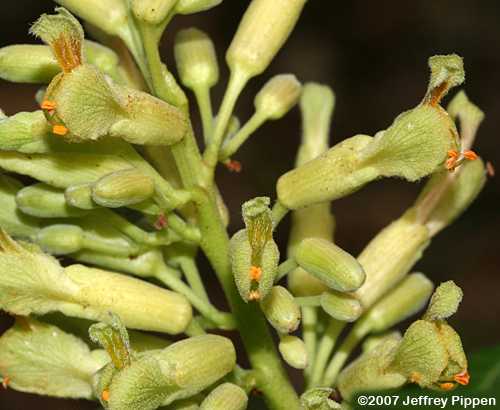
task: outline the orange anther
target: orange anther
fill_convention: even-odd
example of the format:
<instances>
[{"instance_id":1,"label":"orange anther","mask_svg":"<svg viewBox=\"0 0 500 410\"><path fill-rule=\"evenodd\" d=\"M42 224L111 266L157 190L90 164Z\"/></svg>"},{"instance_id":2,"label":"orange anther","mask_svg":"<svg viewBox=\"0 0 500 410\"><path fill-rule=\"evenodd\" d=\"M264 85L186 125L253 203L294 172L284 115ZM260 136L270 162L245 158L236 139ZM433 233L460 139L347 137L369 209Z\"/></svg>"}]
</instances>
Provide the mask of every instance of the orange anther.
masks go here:
<instances>
[{"instance_id":1,"label":"orange anther","mask_svg":"<svg viewBox=\"0 0 500 410\"><path fill-rule=\"evenodd\" d=\"M44 100L41 105L41 108L44 110L52 111L53 110L56 108L56 103L52 101L46 100Z\"/></svg>"},{"instance_id":2,"label":"orange anther","mask_svg":"<svg viewBox=\"0 0 500 410\"><path fill-rule=\"evenodd\" d=\"M449 391L455 388L455 384L451 382L445 382L447 383L442 383L439 385L441 389L445 391Z\"/></svg>"},{"instance_id":3,"label":"orange anther","mask_svg":"<svg viewBox=\"0 0 500 410\"><path fill-rule=\"evenodd\" d=\"M458 383L465 386L466 385L468 385L470 380L470 375L467 370L464 371L454 376L454 380Z\"/></svg>"},{"instance_id":4,"label":"orange anther","mask_svg":"<svg viewBox=\"0 0 500 410\"><path fill-rule=\"evenodd\" d=\"M468 159L469 160L475 160L479 157L478 156L475 152L471 150L468 150L463 153L464 158Z\"/></svg>"},{"instance_id":5,"label":"orange anther","mask_svg":"<svg viewBox=\"0 0 500 410\"><path fill-rule=\"evenodd\" d=\"M456 168L457 160L456 158L452 157L447 160L445 165L447 170L451 171L455 169Z\"/></svg>"},{"instance_id":6,"label":"orange anther","mask_svg":"<svg viewBox=\"0 0 500 410\"><path fill-rule=\"evenodd\" d=\"M416 372L412 372L409 378L410 382L414 383L418 383L421 379L422 377L420 373Z\"/></svg>"},{"instance_id":7,"label":"orange anther","mask_svg":"<svg viewBox=\"0 0 500 410\"><path fill-rule=\"evenodd\" d=\"M252 290L254 291L250 291L249 294L248 299L251 301L255 301L260 299L260 292L257 290Z\"/></svg>"},{"instance_id":8,"label":"orange anther","mask_svg":"<svg viewBox=\"0 0 500 410\"><path fill-rule=\"evenodd\" d=\"M7 389L10 382L10 378L8 376L4 376L6 377L3 377L2 381L2 385L4 389Z\"/></svg>"},{"instance_id":9,"label":"orange anther","mask_svg":"<svg viewBox=\"0 0 500 410\"><path fill-rule=\"evenodd\" d=\"M110 393L109 390L106 389L102 391L101 397L103 401L108 402L110 397Z\"/></svg>"},{"instance_id":10,"label":"orange anther","mask_svg":"<svg viewBox=\"0 0 500 410\"><path fill-rule=\"evenodd\" d=\"M238 173L241 172L242 168L242 164L238 161L234 160L229 160L225 162L225 165L229 171Z\"/></svg>"},{"instance_id":11,"label":"orange anther","mask_svg":"<svg viewBox=\"0 0 500 410\"><path fill-rule=\"evenodd\" d=\"M52 129L52 132L57 135L63 136L67 134L68 132L68 128L63 125L54 125Z\"/></svg>"},{"instance_id":12,"label":"orange anther","mask_svg":"<svg viewBox=\"0 0 500 410\"><path fill-rule=\"evenodd\" d=\"M495 175L495 169L492 163L488 161L486 164L486 170L489 177L494 177Z\"/></svg>"},{"instance_id":13,"label":"orange anther","mask_svg":"<svg viewBox=\"0 0 500 410\"><path fill-rule=\"evenodd\" d=\"M252 266L250 269L250 276L253 281L259 282L262 276L262 270L260 267Z\"/></svg>"},{"instance_id":14,"label":"orange anther","mask_svg":"<svg viewBox=\"0 0 500 410\"><path fill-rule=\"evenodd\" d=\"M161 230L167 227L168 223L167 217L164 214L160 214L154 224L155 229L160 230Z\"/></svg>"},{"instance_id":15,"label":"orange anther","mask_svg":"<svg viewBox=\"0 0 500 410\"><path fill-rule=\"evenodd\" d=\"M447 152L448 158L445 165L447 170L454 170L457 164L458 159L459 155L457 151L455 150L450 150Z\"/></svg>"}]
</instances>

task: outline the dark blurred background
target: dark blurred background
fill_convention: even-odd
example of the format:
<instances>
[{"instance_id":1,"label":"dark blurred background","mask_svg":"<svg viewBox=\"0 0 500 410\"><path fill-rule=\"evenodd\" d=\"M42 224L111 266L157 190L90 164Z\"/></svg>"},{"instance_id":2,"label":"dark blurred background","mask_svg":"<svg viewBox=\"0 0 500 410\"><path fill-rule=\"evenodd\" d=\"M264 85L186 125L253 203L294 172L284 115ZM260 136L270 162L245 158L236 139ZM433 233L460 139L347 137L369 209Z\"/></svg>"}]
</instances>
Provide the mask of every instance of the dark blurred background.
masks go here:
<instances>
[{"instance_id":1,"label":"dark blurred background","mask_svg":"<svg viewBox=\"0 0 500 410\"><path fill-rule=\"evenodd\" d=\"M500 98L496 94L500 89L500 4L497 0L383 1L346 1L310 0L294 33L266 73L251 82L238 104L237 113L243 121L252 114L253 96L272 74L292 72L302 81L323 82L333 87L338 97L330 141L334 143L358 133L373 134L389 125L397 114L416 105L425 93L428 77L427 58L434 54L457 53L464 57L467 76L465 88L470 98L486 112L486 118L480 130L475 150L484 158L500 167L498 120L500 116ZM500 312L500 249L498 237L500 227L498 179L493 178L463 217L436 237L417 268L438 283L452 278L466 291L464 301L452 323L462 336L466 352L500 343L498 319ZM297 108L283 120L269 123L256 133L235 158L243 163L243 172L235 175L222 168L219 173L219 180L232 214L232 232L240 227L239 209L242 202L256 195L275 196L274 184L279 175L291 168L300 135L300 120ZM419 190L419 185L396 180L385 180L371 184L351 197L336 201L333 207L338 223L336 241L351 253L357 254L378 231L398 216L411 204ZM161 52L172 68L172 35L180 28L195 25L209 32L218 47L223 79L214 92L214 106L218 106L224 87L227 72L223 56L248 1L225 0L222 5L206 13L176 18L165 34ZM50 12L55 5L49 0L17 0L3 3L0 18L0 46L16 43L36 42L27 33L30 24L43 12ZM92 409L97 406L89 403L46 399L0 390L0 408L10 410L33 409ZM0 82L0 107L9 115L21 110L36 109L33 97L38 87ZM286 220L279 230L279 242L284 247L289 227ZM10 319L4 318L5 327Z\"/></svg>"}]
</instances>

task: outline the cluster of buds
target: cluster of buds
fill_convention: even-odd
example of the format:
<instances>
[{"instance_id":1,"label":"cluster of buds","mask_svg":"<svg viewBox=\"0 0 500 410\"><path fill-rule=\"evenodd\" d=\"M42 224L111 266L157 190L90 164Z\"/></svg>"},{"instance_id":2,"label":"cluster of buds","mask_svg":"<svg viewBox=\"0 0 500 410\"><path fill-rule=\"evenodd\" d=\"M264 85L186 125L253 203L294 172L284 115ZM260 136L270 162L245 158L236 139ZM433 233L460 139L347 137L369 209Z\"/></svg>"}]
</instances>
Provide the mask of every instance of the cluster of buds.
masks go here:
<instances>
[{"instance_id":1,"label":"cluster of buds","mask_svg":"<svg viewBox=\"0 0 500 410\"><path fill-rule=\"evenodd\" d=\"M330 87L315 83L302 84L293 74L278 74L268 80L254 98L255 113L243 124L233 113L238 98L248 81L265 71L291 34L308 0L252 0L225 55L231 73L219 111L214 115L210 93L221 77L215 46L208 34L194 27L179 31L173 49L180 83L159 56L158 45L165 28L175 16L201 12L221 4L222 0L57 0L56 14L40 16L30 31L46 44L9 46L0 49L0 77L10 81L44 85L35 97L41 109L7 116L0 110L0 169L12 175L0 174L0 309L16 317L15 325L0 337L0 372L4 387L44 395L95 400L107 410L201 409L245 410L251 392L262 392L270 409L307 410L348 409L356 393L397 388L409 383L446 392L469 382L468 364L459 335L447 322L462 300L462 290L450 280L436 288L428 276L411 271L434 236L460 216L484 187L488 167L471 148L483 114L461 91L453 98L446 111L440 104L450 89L464 83L463 60L455 54L430 57L430 81L423 99L417 106L399 115L388 128L371 135L358 134L329 147L330 126L336 99ZM242 204L243 229L228 235L228 211L214 178L218 162L237 172L242 165L231 158L264 122L281 119L298 103L302 116L302 137L294 168L277 179L275 206L268 197L257 197ZM430 177L414 204L401 216L377 234L357 257L335 243L336 222L330 204L381 177L398 177L411 182ZM213 306L197 267L196 258L200 248L210 261L229 301L230 313ZM239 368L233 343L226 337L208 333L212 330L239 330L250 360L251 370ZM201 152L194 134L187 96L181 86L193 91L201 118L205 151ZM278 353L288 366L305 371L306 390L299 398L285 375ZM280 220L290 211L291 229L284 261L275 235ZM429 305L426 312L402 334L391 329ZM85 21L87 29L107 45L85 40L83 28L73 13ZM364 340L362 354L345 367L353 351ZM336 351L334 346L346 326L352 327ZM176 335L176 342L146 332ZM268 326L276 332L279 342L276 350Z\"/></svg>"}]
</instances>

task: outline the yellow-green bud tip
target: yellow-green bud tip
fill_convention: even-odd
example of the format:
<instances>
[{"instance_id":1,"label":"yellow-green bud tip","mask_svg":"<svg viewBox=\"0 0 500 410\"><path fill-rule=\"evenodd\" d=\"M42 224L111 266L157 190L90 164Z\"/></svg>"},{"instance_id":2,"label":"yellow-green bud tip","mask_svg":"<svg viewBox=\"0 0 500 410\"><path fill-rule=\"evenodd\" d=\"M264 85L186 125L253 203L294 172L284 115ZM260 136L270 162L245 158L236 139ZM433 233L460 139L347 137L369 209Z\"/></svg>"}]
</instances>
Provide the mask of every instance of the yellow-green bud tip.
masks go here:
<instances>
[{"instance_id":1,"label":"yellow-green bud tip","mask_svg":"<svg viewBox=\"0 0 500 410\"><path fill-rule=\"evenodd\" d=\"M458 307L462 300L463 296L463 291L452 281L448 281L443 283L437 288L432 296L428 309L424 317L427 320L443 320L453 315L457 311Z\"/></svg>"},{"instance_id":2,"label":"yellow-green bud tip","mask_svg":"<svg viewBox=\"0 0 500 410\"><path fill-rule=\"evenodd\" d=\"M65 8L60 7L56 9L57 14L53 15L44 14L35 22L31 28L31 33L40 38L51 47L60 65L64 72L69 72L76 67L82 64L82 44L84 37L84 32L78 20L69 13Z\"/></svg>"},{"instance_id":3,"label":"yellow-green bud tip","mask_svg":"<svg viewBox=\"0 0 500 410\"><path fill-rule=\"evenodd\" d=\"M262 115L271 120L276 120L281 118L298 102L302 89L301 84L293 74L282 74L274 77L266 83L256 96L254 102L257 113Z\"/></svg>"},{"instance_id":4,"label":"yellow-green bud tip","mask_svg":"<svg viewBox=\"0 0 500 410\"><path fill-rule=\"evenodd\" d=\"M197 91L201 88L208 89L215 85L219 78L219 71L214 44L208 35L195 27L179 31L176 37L174 50L177 67L182 84L189 88Z\"/></svg>"},{"instance_id":5,"label":"yellow-green bud tip","mask_svg":"<svg viewBox=\"0 0 500 410\"><path fill-rule=\"evenodd\" d=\"M441 100L447 93L450 89L461 84L465 81L465 73L463 63L463 59L454 53L449 55L438 55L430 57L428 62L431 72L427 94L424 102L434 106L439 104Z\"/></svg>"}]
</instances>

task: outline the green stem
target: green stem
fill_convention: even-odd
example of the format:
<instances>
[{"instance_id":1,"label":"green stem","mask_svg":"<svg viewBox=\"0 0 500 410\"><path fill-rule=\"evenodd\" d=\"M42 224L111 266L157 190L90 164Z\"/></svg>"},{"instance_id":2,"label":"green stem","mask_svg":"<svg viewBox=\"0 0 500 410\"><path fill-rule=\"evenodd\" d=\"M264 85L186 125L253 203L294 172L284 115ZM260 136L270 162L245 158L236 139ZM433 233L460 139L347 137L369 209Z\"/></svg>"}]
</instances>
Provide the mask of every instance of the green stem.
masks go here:
<instances>
[{"instance_id":1,"label":"green stem","mask_svg":"<svg viewBox=\"0 0 500 410\"><path fill-rule=\"evenodd\" d=\"M171 289L185 296L189 301L201 314L221 328L229 330L234 328L234 322L230 314L225 313L218 310L211 304L198 296L191 288L169 271L169 268L165 265L159 265L155 273L155 277Z\"/></svg>"},{"instance_id":2,"label":"green stem","mask_svg":"<svg viewBox=\"0 0 500 410\"><path fill-rule=\"evenodd\" d=\"M213 136L204 154L204 158L205 162L210 169L215 168L219 158L219 151L222 144L226 129L234 109L237 100L248 80L248 76L238 71L232 71L230 78L223 100L221 107L218 113Z\"/></svg>"},{"instance_id":3,"label":"green stem","mask_svg":"<svg viewBox=\"0 0 500 410\"><path fill-rule=\"evenodd\" d=\"M203 283L201 279L199 271L194 260L188 257L182 257L179 261L180 267L185 276L188 283L195 293L201 298L208 302L209 298Z\"/></svg>"},{"instance_id":4,"label":"green stem","mask_svg":"<svg viewBox=\"0 0 500 410\"><path fill-rule=\"evenodd\" d=\"M198 319L199 318L194 317L190 323L185 331L186 335L190 337L193 337L203 335L207 333L204 328L200 323Z\"/></svg>"},{"instance_id":5,"label":"green stem","mask_svg":"<svg viewBox=\"0 0 500 410\"><path fill-rule=\"evenodd\" d=\"M278 200L274 205L272 209L272 216L274 227L275 228L286 215L290 210L287 208Z\"/></svg>"},{"instance_id":6,"label":"green stem","mask_svg":"<svg viewBox=\"0 0 500 410\"><path fill-rule=\"evenodd\" d=\"M201 246L212 265L221 283L237 322L237 326L252 365L257 375L259 389L263 392L270 410L300 410L300 402L283 368L265 320L257 304L244 302L239 295L235 286L229 259L229 238L221 220L214 199L201 192L197 204L199 209L200 225L202 232Z\"/></svg>"},{"instance_id":7,"label":"green stem","mask_svg":"<svg viewBox=\"0 0 500 410\"><path fill-rule=\"evenodd\" d=\"M205 87L198 87L193 90L195 95L200 113L202 123L204 140L207 146L212 136L214 119L213 116L213 111L209 88Z\"/></svg>"},{"instance_id":8,"label":"green stem","mask_svg":"<svg viewBox=\"0 0 500 410\"><path fill-rule=\"evenodd\" d=\"M200 233L199 229L195 226L187 224L181 217L174 213L170 213L167 217L167 225L171 230L177 234L186 241L194 243L199 243L200 239Z\"/></svg>"},{"instance_id":9,"label":"green stem","mask_svg":"<svg viewBox=\"0 0 500 410\"><path fill-rule=\"evenodd\" d=\"M339 336L344 328L346 323L335 320L332 319L329 324L319 344L316 358L314 362L311 374L310 382L308 387L317 387L321 382L325 368Z\"/></svg>"},{"instance_id":10,"label":"green stem","mask_svg":"<svg viewBox=\"0 0 500 410\"><path fill-rule=\"evenodd\" d=\"M352 352L358 344L370 330L369 324L362 320L355 324L333 357L326 370L323 380L323 385L328 386L333 385L337 377L337 376Z\"/></svg>"},{"instance_id":11,"label":"green stem","mask_svg":"<svg viewBox=\"0 0 500 410\"><path fill-rule=\"evenodd\" d=\"M274 283L280 282L279 281L298 266L294 258L289 258L278 266L276 275Z\"/></svg>"},{"instance_id":12,"label":"green stem","mask_svg":"<svg viewBox=\"0 0 500 410\"><path fill-rule=\"evenodd\" d=\"M237 132L235 136L230 139L227 143L223 145L219 155L219 160L223 161L227 159L235 153L246 141L267 119L266 115L261 112L255 112L248 122Z\"/></svg>"},{"instance_id":13,"label":"green stem","mask_svg":"<svg viewBox=\"0 0 500 410\"><path fill-rule=\"evenodd\" d=\"M168 245L172 243L174 238L170 232L155 232L153 233L144 231L118 214L108 209L101 209L94 211L93 218L105 225L111 225L116 228L116 229L136 242L140 244L151 246L155 246Z\"/></svg>"},{"instance_id":14,"label":"green stem","mask_svg":"<svg viewBox=\"0 0 500 410\"><path fill-rule=\"evenodd\" d=\"M308 365L304 372L306 379L309 378L312 370L312 366L315 360L317 340L316 328L317 316L317 307L304 306L302 309L302 319L303 337L306 348L308 360Z\"/></svg>"},{"instance_id":15,"label":"green stem","mask_svg":"<svg viewBox=\"0 0 500 410\"><path fill-rule=\"evenodd\" d=\"M211 182L214 168L218 159L218 151L225 130L225 126L218 125L222 128L218 141L212 141L210 145L212 154L209 155L212 172L207 173L201 160L192 129L181 142L172 146L172 152L176 161L183 184L188 188L192 189L198 210L198 223L201 233L200 245L214 269L227 297L251 363L257 374L259 388L263 391L270 410L300 410L300 402L283 368L265 320L262 315L258 305L244 303L236 290L229 260L229 238L219 214L215 198L215 187ZM148 64L150 68L161 64L156 45L149 44L148 37L143 36ZM163 80L158 75L156 69L152 71L155 84ZM226 125L231 113L234 101L229 109L225 109ZM155 85L156 93L160 98L166 97L157 89Z\"/></svg>"}]
</instances>

